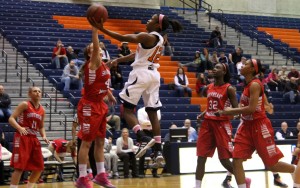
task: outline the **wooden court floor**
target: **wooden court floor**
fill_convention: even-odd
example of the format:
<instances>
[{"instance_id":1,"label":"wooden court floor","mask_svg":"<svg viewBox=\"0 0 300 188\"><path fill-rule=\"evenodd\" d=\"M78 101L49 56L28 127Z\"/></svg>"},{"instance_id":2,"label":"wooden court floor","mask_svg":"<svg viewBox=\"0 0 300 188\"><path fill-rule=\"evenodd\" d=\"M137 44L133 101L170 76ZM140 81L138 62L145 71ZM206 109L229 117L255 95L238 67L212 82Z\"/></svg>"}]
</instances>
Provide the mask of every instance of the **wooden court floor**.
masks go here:
<instances>
[{"instance_id":1,"label":"wooden court floor","mask_svg":"<svg viewBox=\"0 0 300 188\"><path fill-rule=\"evenodd\" d=\"M140 179L124 179L112 180L113 184L118 188L194 188L195 177L193 173L188 175L167 175L160 178L152 178L152 176L146 176L146 178ZM273 188L277 187L273 185L273 175L269 172L258 171L256 172L247 172L246 176L252 179L251 188ZM210 173L205 175L203 182L203 188L222 188L221 184L226 175L225 173ZM74 187L74 182L64 182L62 183L49 183L37 184L36 188L69 188ZM288 187L292 187L292 179L290 174L286 174L280 173L282 180L290 186ZM238 188L233 177L233 179L232 186ZM19 188L26 188L26 185L20 185ZM2 188L9 188L9 186L0 186ZM94 184L95 188L100 186Z\"/></svg>"}]
</instances>

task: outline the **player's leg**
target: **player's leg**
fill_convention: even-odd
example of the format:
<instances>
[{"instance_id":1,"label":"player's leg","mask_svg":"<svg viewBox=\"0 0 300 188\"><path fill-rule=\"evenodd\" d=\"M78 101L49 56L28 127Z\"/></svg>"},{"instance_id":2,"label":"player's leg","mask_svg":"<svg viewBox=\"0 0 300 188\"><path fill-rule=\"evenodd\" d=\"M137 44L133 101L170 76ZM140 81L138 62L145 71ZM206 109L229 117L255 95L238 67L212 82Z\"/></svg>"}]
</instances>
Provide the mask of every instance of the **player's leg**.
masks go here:
<instances>
[{"instance_id":1,"label":"player's leg","mask_svg":"<svg viewBox=\"0 0 300 188\"><path fill-rule=\"evenodd\" d=\"M14 186L18 187L16 186L18 185L23 172L23 170L18 169L14 169L14 173L13 171L11 178L11 184L10 182L11 187Z\"/></svg>"}]
</instances>

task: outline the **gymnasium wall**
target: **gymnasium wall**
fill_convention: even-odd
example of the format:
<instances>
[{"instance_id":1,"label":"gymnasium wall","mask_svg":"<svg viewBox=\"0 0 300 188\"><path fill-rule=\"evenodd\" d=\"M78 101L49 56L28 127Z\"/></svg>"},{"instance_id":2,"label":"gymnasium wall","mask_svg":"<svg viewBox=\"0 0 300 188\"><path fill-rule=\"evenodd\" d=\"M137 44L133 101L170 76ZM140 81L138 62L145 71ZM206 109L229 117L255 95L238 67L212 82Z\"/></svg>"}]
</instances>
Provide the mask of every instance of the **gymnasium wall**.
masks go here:
<instances>
[{"instance_id":1,"label":"gymnasium wall","mask_svg":"<svg viewBox=\"0 0 300 188\"><path fill-rule=\"evenodd\" d=\"M218 9L222 9L225 13L241 13L246 14L267 15L285 16L290 17L299 17L300 15L299 8L299 0L250 0L252 1L246 0L205 0L207 3L211 4L213 8L213 12L217 12Z\"/></svg>"},{"instance_id":2,"label":"gymnasium wall","mask_svg":"<svg viewBox=\"0 0 300 188\"><path fill-rule=\"evenodd\" d=\"M34 1L38 1L53 2L70 3L85 4L89 4L93 3L98 2L102 3L104 5L117 6L134 7L151 8L155 8L159 9L160 7L160 0L32 0Z\"/></svg>"}]
</instances>

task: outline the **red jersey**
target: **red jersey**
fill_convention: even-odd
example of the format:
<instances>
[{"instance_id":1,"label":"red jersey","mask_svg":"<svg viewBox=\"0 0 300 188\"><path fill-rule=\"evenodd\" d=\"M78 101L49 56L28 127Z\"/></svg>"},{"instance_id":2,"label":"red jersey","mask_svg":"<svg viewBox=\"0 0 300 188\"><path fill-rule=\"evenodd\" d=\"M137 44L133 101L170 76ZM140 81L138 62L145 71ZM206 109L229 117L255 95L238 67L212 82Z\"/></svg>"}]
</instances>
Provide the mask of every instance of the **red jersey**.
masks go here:
<instances>
[{"instance_id":1,"label":"red jersey","mask_svg":"<svg viewBox=\"0 0 300 188\"><path fill-rule=\"evenodd\" d=\"M61 138L57 139L56 139L51 142L52 146L57 153L64 153L68 150L67 149L66 145L68 141Z\"/></svg>"},{"instance_id":2,"label":"red jersey","mask_svg":"<svg viewBox=\"0 0 300 188\"><path fill-rule=\"evenodd\" d=\"M35 109L34 105L30 102L32 101L27 101L28 108L24 111L22 113L18 118L18 122L20 126L27 128L28 133L31 135L37 135L41 126L43 120L42 120L45 113L44 109L41 104L38 109Z\"/></svg>"},{"instance_id":3,"label":"red jersey","mask_svg":"<svg viewBox=\"0 0 300 188\"><path fill-rule=\"evenodd\" d=\"M53 58L57 56L55 53L58 51L58 47L54 47L52 55L52 59ZM60 55L66 55L66 49L63 47L61 47L60 54L57 54Z\"/></svg>"},{"instance_id":4,"label":"red jersey","mask_svg":"<svg viewBox=\"0 0 300 188\"><path fill-rule=\"evenodd\" d=\"M226 107L230 107L231 105L230 101L227 94L227 90L230 85L229 83L224 84L221 86L215 86L214 83L207 85L207 107L206 112L204 117L205 119L220 120L229 120L230 117L225 115L217 116L216 117L215 113L220 110L224 110Z\"/></svg>"},{"instance_id":5,"label":"red jersey","mask_svg":"<svg viewBox=\"0 0 300 188\"><path fill-rule=\"evenodd\" d=\"M89 67L90 61L89 60L84 68L84 94L83 98L84 98L89 101L96 102L97 102L101 101L108 91L110 82L110 72L107 66L102 62L101 63L101 64L97 70L93 70L89 69Z\"/></svg>"},{"instance_id":6,"label":"red jersey","mask_svg":"<svg viewBox=\"0 0 300 188\"><path fill-rule=\"evenodd\" d=\"M260 80L258 79L253 79L250 83L245 86L247 87L245 87L240 100L240 104L242 104L242 106L249 106L250 96L250 87L253 82L254 82L258 83L261 87L261 90L262 94L259 98L258 104L254 113L250 114L242 114L242 119L246 121L256 120L259 119L266 118L265 110L264 105L264 88Z\"/></svg>"}]
</instances>

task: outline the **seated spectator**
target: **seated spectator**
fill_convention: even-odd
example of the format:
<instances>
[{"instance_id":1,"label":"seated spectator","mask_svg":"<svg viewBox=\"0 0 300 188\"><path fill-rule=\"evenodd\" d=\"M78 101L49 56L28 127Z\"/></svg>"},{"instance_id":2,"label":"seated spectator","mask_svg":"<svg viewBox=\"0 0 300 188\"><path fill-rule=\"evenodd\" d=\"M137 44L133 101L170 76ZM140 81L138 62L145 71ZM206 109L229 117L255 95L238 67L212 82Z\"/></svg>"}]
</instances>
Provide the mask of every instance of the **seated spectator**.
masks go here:
<instances>
[{"instance_id":1,"label":"seated spectator","mask_svg":"<svg viewBox=\"0 0 300 188\"><path fill-rule=\"evenodd\" d=\"M207 85L211 83L215 83L213 82L215 81L213 75L212 70L208 70L208 73L206 77L206 83Z\"/></svg>"},{"instance_id":2,"label":"seated spectator","mask_svg":"<svg viewBox=\"0 0 300 188\"><path fill-rule=\"evenodd\" d=\"M245 79L246 78L242 75L241 75L240 71L241 69L245 64L247 59L244 57L242 57L240 62L236 63L237 74L239 83L243 83Z\"/></svg>"},{"instance_id":3,"label":"seated spectator","mask_svg":"<svg viewBox=\"0 0 300 188\"><path fill-rule=\"evenodd\" d=\"M12 155L12 154L7 148L0 144L0 186L5 185L9 185L5 183L6 178L7 179L4 175L4 161L6 160L10 160ZM1 136L1 132L0 134Z\"/></svg>"},{"instance_id":4,"label":"seated spectator","mask_svg":"<svg viewBox=\"0 0 300 188\"><path fill-rule=\"evenodd\" d=\"M7 122L7 120L11 115L12 113L11 108L10 104L11 106L11 100L8 94L4 92L4 88L3 85L0 85L0 122Z\"/></svg>"},{"instance_id":5,"label":"seated spectator","mask_svg":"<svg viewBox=\"0 0 300 188\"><path fill-rule=\"evenodd\" d=\"M290 72L288 74L288 79L290 80L294 80L298 82L299 78L300 78L300 74L299 73L296 69L295 67L292 67Z\"/></svg>"},{"instance_id":6,"label":"seated spectator","mask_svg":"<svg viewBox=\"0 0 300 188\"><path fill-rule=\"evenodd\" d=\"M283 89L282 90L282 85L281 81L280 81L277 73L277 69L275 68L274 67L270 73L269 73L267 78L265 79L267 80L265 80L271 91L282 91Z\"/></svg>"},{"instance_id":7,"label":"seated spectator","mask_svg":"<svg viewBox=\"0 0 300 188\"><path fill-rule=\"evenodd\" d=\"M149 118L148 114L145 109L145 107L141 108L137 111L137 117L140 125L144 133L148 136L152 138L153 138L152 125ZM139 177L141 178L145 177L145 155L139 158ZM155 158L154 160L154 156L152 159L153 160L152 167L152 173L153 177L158 178L159 178L158 174L157 173L157 168L163 165L155 163L157 162ZM158 119L160 122L161 117L161 113L159 109L157 112ZM152 147L152 152L151 156L153 156L155 150ZM146 143L142 143L139 139L140 144L148 144Z\"/></svg>"},{"instance_id":8,"label":"seated spectator","mask_svg":"<svg viewBox=\"0 0 300 188\"><path fill-rule=\"evenodd\" d=\"M7 149L9 149L9 144L7 140L5 139L5 135L2 129L1 128L0 126L0 143L2 146L3 147Z\"/></svg>"},{"instance_id":9,"label":"seated spectator","mask_svg":"<svg viewBox=\"0 0 300 188\"><path fill-rule=\"evenodd\" d=\"M293 136L293 134L288 128L288 126L287 121L286 123L285 121L281 123L281 129L276 131L275 136L276 139L279 140L284 140L288 137Z\"/></svg>"},{"instance_id":10,"label":"seated spectator","mask_svg":"<svg viewBox=\"0 0 300 188\"><path fill-rule=\"evenodd\" d=\"M242 61L243 53L243 51L241 47L237 47L234 52L229 54L228 59L229 57L229 68L231 73L234 74L232 73L237 73L237 68L236 70L237 64L237 63Z\"/></svg>"},{"instance_id":11,"label":"seated spectator","mask_svg":"<svg viewBox=\"0 0 300 188\"><path fill-rule=\"evenodd\" d=\"M67 50L66 54L67 53L68 60L70 63L72 59L74 61L76 66L80 68L84 63L85 62L79 59L78 58L78 54L75 53L73 48L71 47L73 46L68 46Z\"/></svg>"},{"instance_id":12,"label":"seated spectator","mask_svg":"<svg viewBox=\"0 0 300 188\"><path fill-rule=\"evenodd\" d=\"M110 56L108 50L106 48L105 44L103 42L99 42L100 47L102 50L102 59L105 63L106 62L110 60Z\"/></svg>"},{"instance_id":13,"label":"seated spectator","mask_svg":"<svg viewBox=\"0 0 300 188\"><path fill-rule=\"evenodd\" d=\"M298 121L296 125L296 127L294 131L293 132L294 137L295 136L299 134L300 132L300 121Z\"/></svg>"},{"instance_id":14,"label":"seated spectator","mask_svg":"<svg viewBox=\"0 0 300 188\"><path fill-rule=\"evenodd\" d=\"M177 71L177 73L174 78L175 89L178 93L179 97L184 97L184 93L187 92L189 97L193 96L192 95L192 91L191 88L188 87L189 83L188 79L184 72L184 69L180 67L179 67Z\"/></svg>"},{"instance_id":15,"label":"seated spectator","mask_svg":"<svg viewBox=\"0 0 300 188\"><path fill-rule=\"evenodd\" d=\"M189 67L200 68L201 63L200 52L198 51L195 52L194 60L191 62L183 64L180 64L180 66L185 67Z\"/></svg>"},{"instance_id":16,"label":"seated spectator","mask_svg":"<svg viewBox=\"0 0 300 188\"><path fill-rule=\"evenodd\" d=\"M227 57L224 52L220 52L220 56L218 60L218 62L228 64L228 62L229 62Z\"/></svg>"},{"instance_id":17,"label":"seated spectator","mask_svg":"<svg viewBox=\"0 0 300 188\"><path fill-rule=\"evenodd\" d=\"M196 86L196 90L197 94L201 97L202 96L202 92L206 85L206 79L204 73L199 73L197 76Z\"/></svg>"},{"instance_id":18,"label":"seated spectator","mask_svg":"<svg viewBox=\"0 0 300 188\"><path fill-rule=\"evenodd\" d=\"M197 132L196 131L191 125L191 120L190 119L186 119L184 122L184 124L183 128L187 128L188 130L188 142L191 142L192 141L192 137L191 136L193 132Z\"/></svg>"},{"instance_id":19,"label":"seated spectator","mask_svg":"<svg viewBox=\"0 0 300 188\"><path fill-rule=\"evenodd\" d=\"M210 59L211 64L212 68L208 70L212 70L214 66L218 63L219 63L218 56L216 51L213 51L212 55Z\"/></svg>"},{"instance_id":20,"label":"seated spectator","mask_svg":"<svg viewBox=\"0 0 300 188\"><path fill-rule=\"evenodd\" d=\"M136 164L135 151L132 138L129 137L129 132L127 128L123 128L122 131L122 136L117 139L117 154L120 160L123 161L124 165L123 170L124 168L124 178L129 178L129 167L131 167L131 173L133 178L134 178L138 177L136 171Z\"/></svg>"},{"instance_id":21,"label":"seated spectator","mask_svg":"<svg viewBox=\"0 0 300 188\"><path fill-rule=\"evenodd\" d=\"M205 71L209 70L213 69L212 64L210 61L209 52L207 48L203 48L203 50L201 54L200 52L200 57L201 61L200 68L199 72L207 72Z\"/></svg>"},{"instance_id":22,"label":"seated spectator","mask_svg":"<svg viewBox=\"0 0 300 188\"><path fill-rule=\"evenodd\" d=\"M59 69L66 66L69 63L68 60L66 53L66 49L64 47L64 45L63 45L61 40L58 40L56 46L57 47L54 47L52 55L52 63L54 63L57 69ZM62 60L62 65L60 61Z\"/></svg>"},{"instance_id":23,"label":"seated spectator","mask_svg":"<svg viewBox=\"0 0 300 188\"><path fill-rule=\"evenodd\" d=\"M105 167L107 173L109 178L117 179L119 178L118 167L118 158L117 154L111 152L112 146L112 139L111 137L107 138L109 139L105 138L104 149Z\"/></svg>"},{"instance_id":24,"label":"seated spectator","mask_svg":"<svg viewBox=\"0 0 300 188\"><path fill-rule=\"evenodd\" d=\"M83 82L82 81L79 77L78 74L79 74L79 70L77 66L76 66L74 61L73 60L67 65L66 65L63 71L61 82L65 83L64 84L64 91L69 91L70 89L71 84L72 84L76 85L78 90L81 90L83 86Z\"/></svg>"},{"instance_id":25,"label":"seated spectator","mask_svg":"<svg viewBox=\"0 0 300 188\"><path fill-rule=\"evenodd\" d=\"M165 55L173 56L173 51L170 43L168 39L168 35L166 32L163 36L164 40L162 53L163 57Z\"/></svg>"},{"instance_id":26,"label":"seated spectator","mask_svg":"<svg viewBox=\"0 0 300 188\"><path fill-rule=\"evenodd\" d=\"M285 99L289 99L287 100L291 103L289 104L296 104L298 101L299 92L298 90L298 86L295 80L293 79L289 81L290 82L285 83L284 88L284 93L283 98Z\"/></svg>"},{"instance_id":27,"label":"seated spectator","mask_svg":"<svg viewBox=\"0 0 300 188\"><path fill-rule=\"evenodd\" d=\"M221 32L219 30L219 26L217 26L216 25L215 30L213 30L210 36L209 42L209 46L213 48L222 47L223 43L223 38L222 40Z\"/></svg>"},{"instance_id":28,"label":"seated spectator","mask_svg":"<svg viewBox=\"0 0 300 188\"><path fill-rule=\"evenodd\" d=\"M120 48L119 47L119 52L118 57L121 57L126 56L131 54L131 51L128 46L128 42L122 42ZM129 61L127 62L120 62L117 64L129 65L134 61Z\"/></svg>"},{"instance_id":29,"label":"seated spectator","mask_svg":"<svg viewBox=\"0 0 300 188\"><path fill-rule=\"evenodd\" d=\"M287 68L284 64L281 68L281 69L278 74L278 76L281 82L284 82L282 83L289 81L287 70Z\"/></svg>"},{"instance_id":30,"label":"seated spectator","mask_svg":"<svg viewBox=\"0 0 300 188\"><path fill-rule=\"evenodd\" d=\"M108 111L107 116L106 118L107 122L106 128L110 130L113 129L113 131L118 131L120 130L120 126L121 122L120 116L119 116L115 114L115 110L114 106L109 103L107 96L103 98L105 99L104 100L108 107Z\"/></svg>"},{"instance_id":31,"label":"seated spectator","mask_svg":"<svg viewBox=\"0 0 300 188\"><path fill-rule=\"evenodd\" d=\"M110 68L111 78L111 87L115 89L116 90L118 90L123 89L124 85L123 82L123 78L121 69L119 65L115 65L117 66L113 66Z\"/></svg>"},{"instance_id":32,"label":"seated spectator","mask_svg":"<svg viewBox=\"0 0 300 188\"><path fill-rule=\"evenodd\" d=\"M201 124L198 124L197 127L197 131L192 132L190 136L189 137L188 142L196 142L198 138L198 134L200 130Z\"/></svg>"},{"instance_id":33,"label":"seated spectator","mask_svg":"<svg viewBox=\"0 0 300 188\"><path fill-rule=\"evenodd\" d=\"M165 161L165 165L163 171L165 173L169 173L171 172L171 168L172 164L170 163L171 153L170 135L170 132L169 132L165 135L164 139L163 154ZM171 129L176 129L177 127L176 125L172 123L170 127L168 128Z\"/></svg>"}]
</instances>

